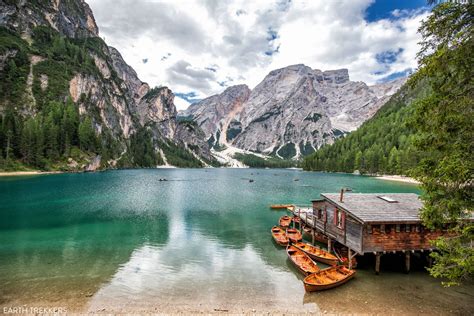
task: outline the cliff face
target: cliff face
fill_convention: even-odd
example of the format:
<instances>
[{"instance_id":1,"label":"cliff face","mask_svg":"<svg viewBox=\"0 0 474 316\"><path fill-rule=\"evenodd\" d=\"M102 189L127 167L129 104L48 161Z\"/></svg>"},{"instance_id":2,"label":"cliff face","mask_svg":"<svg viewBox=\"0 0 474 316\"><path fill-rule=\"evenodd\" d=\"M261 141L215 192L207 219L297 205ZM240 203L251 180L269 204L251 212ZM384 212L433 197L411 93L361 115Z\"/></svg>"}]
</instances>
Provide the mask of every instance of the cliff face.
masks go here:
<instances>
[{"instance_id":1,"label":"cliff face","mask_svg":"<svg viewBox=\"0 0 474 316\"><path fill-rule=\"evenodd\" d=\"M48 26L67 37L73 38L92 37L97 37L99 32L91 9L84 0L78 0L74 1L62 0L40 1L42 0L28 0L12 1L4 0L0 2L0 24L7 27L11 30L19 33L24 37L28 38L31 34L33 29L38 26Z\"/></svg>"},{"instance_id":2,"label":"cliff face","mask_svg":"<svg viewBox=\"0 0 474 316\"><path fill-rule=\"evenodd\" d=\"M210 97L190 106L182 115L193 119L202 127L211 143L217 144L229 144L241 149L275 155L285 158L294 158L309 154L324 144L331 143L337 138L357 128L374 114L403 83L404 79L369 87L365 83L350 81L347 69L325 71L315 70L303 65L292 65L269 73L260 84L251 91L245 86L237 86L226 89L222 94Z\"/></svg>"},{"instance_id":3,"label":"cliff face","mask_svg":"<svg viewBox=\"0 0 474 316\"><path fill-rule=\"evenodd\" d=\"M132 151L134 135L146 135L150 137L154 151L146 155L161 157L156 159L158 164L166 162L167 155L179 156L167 160L181 162L191 159L190 167L202 165L199 156L210 158L209 148L205 146L194 151L187 145L192 137L196 138L203 133L197 126L187 133L184 140L179 138L184 133L177 133L178 124L176 120L177 113L174 103L174 94L166 87L150 88L148 84L141 81L134 70L123 59L117 49L107 46L98 35L98 29L89 6L83 1L56 0L52 1L0 1L0 26L10 31L3 31L5 44L0 51L0 71L12 60L29 72L25 85L19 77L19 85L24 85L21 99L24 106L16 114L26 120L28 116L40 115L50 102L57 101L64 102L70 97L77 108L82 121L87 117L91 119L93 127L102 147L116 147L108 161L102 161L102 167L113 167L122 157L125 165L138 166L140 150ZM0 104L0 113L14 106L11 98L5 98ZM15 45L9 43L16 40ZM23 56L28 57L25 62ZM142 142L141 138L136 142Z\"/></svg>"},{"instance_id":4,"label":"cliff face","mask_svg":"<svg viewBox=\"0 0 474 316\"><path fill-rule=\"evenodd\" d=\"M230 134L227 138L227 132L233 133L231 132L239 127L235 125L234 116L238 114L242 109L243 104L248 100L251 90L245 85L238 85L227 88L222 94L212 96L192 105L185 111L179 114L184 117L188 116L193 118L197 122L204 132L206 139L210 139L211 144L225 143L227 139L231 140L232 138Z\"/></svg>"}]
</instances>

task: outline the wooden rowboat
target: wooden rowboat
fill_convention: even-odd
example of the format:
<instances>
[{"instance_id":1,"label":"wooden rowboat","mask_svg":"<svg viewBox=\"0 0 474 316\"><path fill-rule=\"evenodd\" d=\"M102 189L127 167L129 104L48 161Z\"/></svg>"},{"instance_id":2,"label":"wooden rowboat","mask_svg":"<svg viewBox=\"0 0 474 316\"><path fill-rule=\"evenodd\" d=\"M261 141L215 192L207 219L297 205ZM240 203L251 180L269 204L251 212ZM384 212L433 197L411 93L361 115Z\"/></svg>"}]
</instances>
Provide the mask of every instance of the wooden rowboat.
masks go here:
<instances>
[{"instance_id":1,"label":"wooden rowboat","mask_svg":"<svg viewBox=\"0 0 474 316\"><path fill-rule=\"evenodd\" d=\"M272 235L273 239L274 237L275 242L282 246L287 246L289 242L289 241L284 230L281 228L277 226L273 226L271 231Z\"/></svg>"},{"instance_id":2,"label":"wooden rowboat","mask_svg":"<svg viewBox=\"0 0 474 316\"><path fill-rule=\"evenodd\" d=\"M327 251L318 248L307 243L302 242L298 242L293 244L294 246L304 252L312 259L332 266L337 265L338 262L338 258L332 254Z\"/></svg>"},{"instance_id":3,"label":"wooden rowboat","mask_svg":"<svg viewBox=\"0 0 474 316\"><path fill-rule=\"evenodd\" d=\"M270 206L271 209L286 209L293 208L293 205L289 204L275 204Z\"/></svg>"},{"instance_id":4,"label":"wooden rowboat","mask_svg":"<svg viewBox=\"0 0 474 316\"><path fill-rule=\"evenodd\" d=\"M297 216L293 216L292 219L293 222L296 223L300 223L301 222L301 218Z\"/></svg>"},{"instance_id":5,"label":"wooden rowboat","mask_svg":"<svg viewBox=\"0 0 474 316\"><path fill-rule=\"evenodd\" d=\"M283 228L286 228L290 226L291 222L291 217L290 217L286 215L283 215L285 216L280 217L279 221L279 225Z\"/></svg>"},{"instance_id":6,"label":"wooden rowboat","mask_svg":"<svg viewBox=\"0 0 474 316\"><path fill-rule=\"evenodd\" d=\"M304 233L312 235L311 234L311 228L307 226L304 224L303 223L303 228L302 226Z\"/></svg>"},{"instance_id":7,"label":"wooden rowboat","mask_svg":"<svg viewBox=\"0 0 474 316\"><path fill-rule=\"evenodd\" d=\"M301 232L294 228L288 228L286 231L286 235L290 241L290 242L295 243L296 243L302 240L302 237Z\"/></svg>"},{"instance_id":8,"label":"wooden rowboat","mask_svg":"<svg viewBox=\"0 0 474 316\"><path fill-rule=\"evenodd\" d=\"M343 266L334 266L309 275L304 280L304 287L307 292L319 291L333 288L341 285L347 282L355 276L356 270L350 270Z\"/></svg>"},{"instance_id":9,"label":"wooden rowboat","mask_svg":"<svg viewBox=\"0 0 474 316\"><path fill-rule=\"evenodd\" d=\"M288 256L291 261L298 269L301 272L305 275L310 275L308 274L319 272L320 270L316 263L307 255L302 251L295 247L291 245L290 245L288 246L287 247L287 252Z\"/></svg>"}]
</instances>

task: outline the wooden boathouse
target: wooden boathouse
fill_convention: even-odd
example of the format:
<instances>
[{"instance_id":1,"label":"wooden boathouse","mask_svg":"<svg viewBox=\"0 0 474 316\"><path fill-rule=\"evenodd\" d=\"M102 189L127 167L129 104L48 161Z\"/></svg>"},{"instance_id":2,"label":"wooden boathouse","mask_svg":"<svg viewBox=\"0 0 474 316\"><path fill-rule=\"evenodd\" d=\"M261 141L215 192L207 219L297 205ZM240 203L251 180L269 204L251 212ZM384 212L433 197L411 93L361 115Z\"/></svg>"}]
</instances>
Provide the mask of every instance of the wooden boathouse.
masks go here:
<instances>
[{"instance_id":1,"label":"wooden boathouse","mask_svg":"<svg viewBox=\"0 0 474 316\"><path fill-rule=\"evenodd\" d=\"M400 252L405 253L405 268L408 273L410 266L410 254L416 251L432 251L430 241L445 233L439 230L432 231L422 225L419 213L422 203L417 194L395 193L372 194L346 193L342 190L340 194L328 193L321 194L321 199L312 201L313 208L311 222L306 221L315 233L325 235L328 240L328 249L332 249L333 243L338 243L347 248L349 263L356 254L374 253L376 258L375 270L378 275L380 269L380 258L383 254Z\"/></svg>"}]
</instances>

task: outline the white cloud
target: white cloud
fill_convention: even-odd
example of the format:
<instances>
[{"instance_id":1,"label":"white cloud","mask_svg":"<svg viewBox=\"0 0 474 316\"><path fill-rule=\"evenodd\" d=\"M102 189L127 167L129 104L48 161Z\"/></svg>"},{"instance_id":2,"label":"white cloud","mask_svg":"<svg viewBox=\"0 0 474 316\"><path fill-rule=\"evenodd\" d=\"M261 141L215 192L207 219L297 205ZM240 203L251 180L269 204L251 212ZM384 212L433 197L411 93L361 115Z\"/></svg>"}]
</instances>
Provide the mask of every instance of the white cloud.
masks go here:
<instances>
[{"instance_id":1,"label":"white cloud","mask_svg":"<svg viewBox=\"0 0 474 316\"><path fill-rule=\"evenodd\" d=\"M119 0L87 0L94 12L101 34L108 44L119 49L125 59L137 72L140 78L152 85L166 85L175 92L184 93L194 92L197 98L203 98L222 91L228 85L246 83L252 88L261 81L269 71L290 65L303 63L313 68L324 70L348 68L352 80L361 80L371 84L393 73L416 67L416 54L420 38L416 31L427 12L419 11L396 10L392 12L393 19L381 20L369 23L364 19L364 15L372 0L333 1L255 1L233 0L226 1L208 0L175 0L163 1L137 0L133 1ZM376 59L378 55L387 51L400 52L391 63L382 63ZM180 107L188 106L185 99L175 98Z\"/></svg>"},{"instance_id":2,"label":"white cloud","mask_svg":"<svg viewBox=\"0 0 474 316\"><path fill-rule=\"evenodd\" d=\"M187 109L190 104L189 102L180 97L176 96L175 95L174 102L174 103L178 111L184 110Z\"/></svg>"}]
</instances>

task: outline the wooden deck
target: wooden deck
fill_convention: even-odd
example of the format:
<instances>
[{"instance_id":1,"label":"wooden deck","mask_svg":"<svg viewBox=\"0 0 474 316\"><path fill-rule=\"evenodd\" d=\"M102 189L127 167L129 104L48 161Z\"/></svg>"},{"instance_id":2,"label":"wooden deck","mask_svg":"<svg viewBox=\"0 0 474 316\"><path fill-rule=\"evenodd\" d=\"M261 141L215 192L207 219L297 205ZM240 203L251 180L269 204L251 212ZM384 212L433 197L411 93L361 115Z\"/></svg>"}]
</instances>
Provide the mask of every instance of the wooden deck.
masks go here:
<instances>
[{"instance_id":1,"label":"wooden deck","mask_svg":"<svg viewBox=\"0 0 474 316\"><path fill-rule=\"evenodd\" d=\"M376 260L375 269L378 274L380 267L380 256L387 252L404 254L406 271L410 270L410 254L416 252L433 251L431 241L446 233L445 231L432 231L423 226L419 214L422 204L416 194L383 193L379 194L342 194L325 193L321 194L322 199L312 201L312 206L295 205L293 209L289 210L294 216L298 216L301 220L299 224L292 224L301 231L304 226L306 231L312 236L312 243L326 239L328 251L335 254L341 259L346 256L350 268L354 256L368 253L375 254Z\"/></svg>"}]
</instances>

